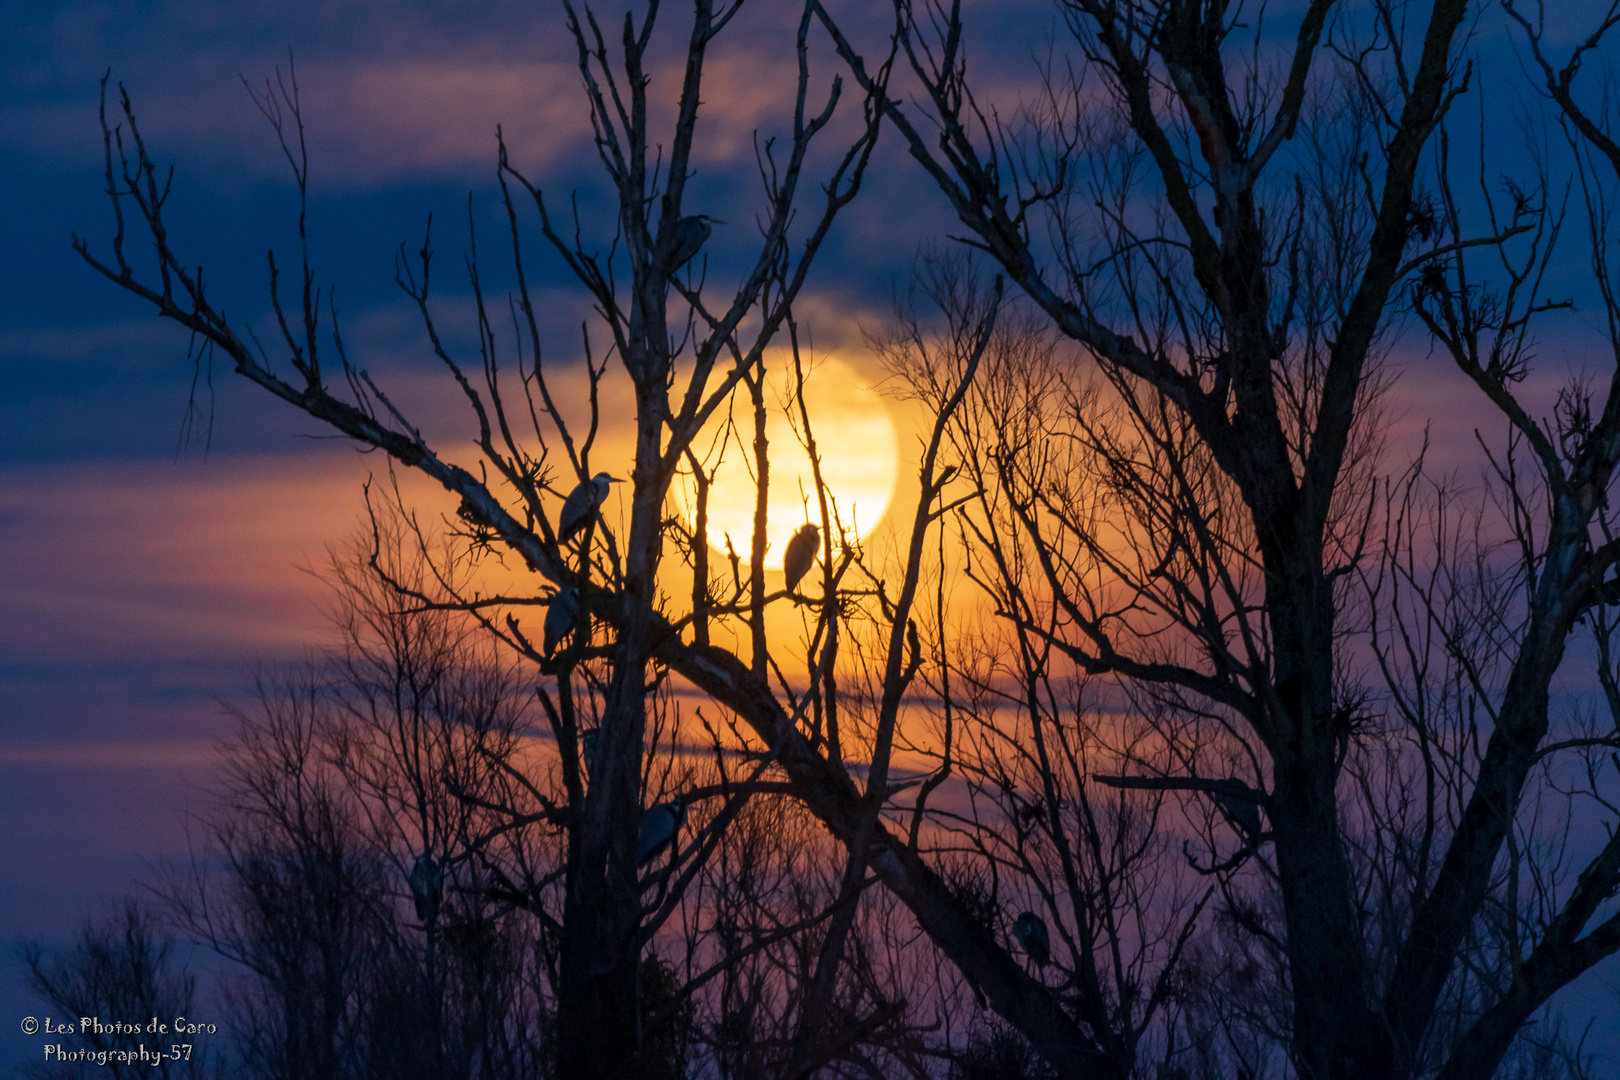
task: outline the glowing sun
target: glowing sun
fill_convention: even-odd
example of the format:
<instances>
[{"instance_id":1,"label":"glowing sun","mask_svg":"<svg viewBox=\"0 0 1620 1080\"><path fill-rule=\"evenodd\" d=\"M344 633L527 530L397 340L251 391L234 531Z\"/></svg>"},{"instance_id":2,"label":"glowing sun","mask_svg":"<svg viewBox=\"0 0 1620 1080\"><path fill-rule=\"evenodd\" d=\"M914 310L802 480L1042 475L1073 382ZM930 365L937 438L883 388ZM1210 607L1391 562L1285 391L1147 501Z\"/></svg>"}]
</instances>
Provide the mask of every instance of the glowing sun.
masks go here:
<instances>
[{"instance_id":1,"label":"glowing sun","mask_svg":"<svg viewBox=\"0 0 1620 1080\"><path fill-rule=\"evenodd\" d=\"M852 537L866 536L885 514L898 476L899 440L887 406L852 366L828 356L806 371L804 398L832 510ZM801 440L790 357L768 354L765 393L768 447L767 568L779 571L788 539L805 522L821 524L810 458ZM728 534L738 555L747 561L752 539L757 481L754 467L752 406L745 387L734 394L729 417L721 410L707 425L692 449L712 475L707 506L710 546L723 552ZM696 523L696 488L690 475L682 475L674 487L674 498L689 526Z\"/></svg>"}]
</instances>

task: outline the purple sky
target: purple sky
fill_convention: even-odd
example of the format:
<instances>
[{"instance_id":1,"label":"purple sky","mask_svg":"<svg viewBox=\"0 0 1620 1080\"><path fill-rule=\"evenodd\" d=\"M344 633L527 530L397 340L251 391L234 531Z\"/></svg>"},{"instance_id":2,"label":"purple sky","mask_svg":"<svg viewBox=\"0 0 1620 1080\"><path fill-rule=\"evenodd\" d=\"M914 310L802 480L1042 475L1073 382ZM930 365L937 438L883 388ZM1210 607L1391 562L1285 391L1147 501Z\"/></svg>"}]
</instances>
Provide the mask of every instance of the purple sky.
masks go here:
<instances>
[{"instance_id":1,"label":"purple sky","mask_svg":"<svg viewBox=\"0 0 1620 1080\"><path fill-rule=\"evenodd\" d=\"M186 259L206 265L217 298L250 321L265 316L264 249L290 251L295 208L283 159L238 77L260 82L295 53L311 143L315 265L337 294L350 351L425 415L429 435L465 439L467 419L428 398L430 359L413 313L392 282L395 247L419 244L426 214L434 212L441 310L448 327L468 308L461 266L470 189L480 235L498 242L493 129L502 123L516 165L557 193L577 187L589 212L601 196L577 74L557 5L489 0L436 4L261 2L225 5L186 0L147 4L12 1L0 6L0 232L7 254L0 264L0 625L0 939L62 940L99 895L117 894L143 865L184 851L184 810L203 796L213 744L230 733L215 697L246 695L248 662L289 658L324 640L319 584L304 571L358 521L361 482L376 462L319 435L314 425L222 370L214 372L212 445L177 450L193 374L185 337L93 274L68 247L75 231L104 252L111 225L101 186L96 83L107 68L130 88L148 142L178 168L173 223ZM887 138L867 190L838 223L803 308L820 345L854 347L859 323L881 324L885 291L923 241L950 231L940 198ZM696 199L730 221L710 242L716 261L750 252L755 237L746 213L728 214L739 190L754 195L752 130L784 131L793 71L782 63L794 5L762 2L745 12L711 67ZM1474 393L1413 334L1395 349L1404 372L1393 408L1404 438L1432 422L1438 459L1473 471ZM1054 21L1045 0L969 5L980 33L979 85L994 100L1012 102ZM1483 121L1494 142L1522 143L1513 91L1520 71L1489 16L1480 27L1491 95ZM1550 324L1543 353L1550 377L1562 378L1597 347L1583 315ZM582 309L553 266L535 264L564 356ZM16 1029L26 1006L11 968L0 979L0 1064L35 1045ZM1567 256L1572 292L1586 264ZM672 54L653 77L673 85ZM823 55L817 86L837 72Z\"/></svg>"}]
</instances>

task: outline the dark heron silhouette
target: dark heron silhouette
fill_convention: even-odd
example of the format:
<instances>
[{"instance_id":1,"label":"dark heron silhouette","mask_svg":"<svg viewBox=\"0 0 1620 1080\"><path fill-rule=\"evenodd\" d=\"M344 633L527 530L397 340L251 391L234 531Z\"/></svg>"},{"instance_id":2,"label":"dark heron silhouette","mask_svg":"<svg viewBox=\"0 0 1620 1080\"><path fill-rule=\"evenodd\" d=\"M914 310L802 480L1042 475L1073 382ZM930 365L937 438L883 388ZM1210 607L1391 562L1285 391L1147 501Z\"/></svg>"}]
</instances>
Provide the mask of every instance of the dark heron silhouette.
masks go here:
<instances>
[{"instance_id":1,"label":"dark heron silhouette","mask_svg":"<svg viewBox=\"0 0 1620 1080\"><path fill-rule=\"evenodd\" d=\"M416 859L408 880L417 918L424 923L431 923L437 919L441 902L443 883L443 869L425 850Z\"/></svg>"},{"instance_id":2,"label":"dark heron silhouette","mask_svg":"<svg viewBox=\"0 0 1620 1080\"><path fill-rule=\"evenodd\" d=\"M1217 792L1214 797L1224 816L1242 834L1246 842L1253 843L1260 837L1262 830L1260 808L1255 801L1229 793Z\"/></svg>"},{"instance_id":3,"label":"dark heron silhouette","mask_svg":"<svg viewBox=\"0 0 1620 1080\"><path fill-rule=\"evenodd\" d=\"M1027 955L1039 965L1044 966L1050 962L1050 938L1047 926L1043 919L1033 911L1024 911L1016 919L1012 928L1012 934Z\"/></svg>"},{"instance_id":4,"label":"dark heron silhouette","mask_svg":"<svg viewBox=\"0 0 1620 1080\"><path fill-rule=\"evenodd\" d=\"M600 734L599 728L594 727L583 729L579 735L579 740L582 752L583 763L588 774L592 769Z\"/></svg>"},{"instance_id":5,"label":"dark heron silhouette","mask_svg":"<svg viewBox=\"0 0 1620 1080\"><path fill-rule=\"evenodd\" d=\"M789 592L793 592L814 563L820 544L818 527L813 524L806 524L796 531L787 546L784 554L783 567L786 580L786 587Z\"/></svg>"},{"instance_id":6,"label":"dark heron silhouette","mask_svg":"<svg viewBox=\"0 0 1620 1080\"><path fill-rule=\"evenodd\" d=\"M675 227L669 266L671 274L693 259L711 234L711 224L726 224L721 220L702 214L680 218Z\"/></svg>"},{"instance_id":7,"label":"dark heron silhouette","mask_svg":"<svg viewBox=\"0 0 1620 1080\"><path fill-rule=\"evenodd\" d=\"M605 472L601 472L576 486L566 498L559 519L558 530L559 538L565 542L569 540L587 525L606 499L611 485L622 481Z\"/></svg>"},{"instance_id":8,"label":"dark heron silhouette","mask_svg":"<svg viewBox=\"0 0 1620 1080\"><path fill-rule=\"evenodd\" d=\"M575 624L578 614L578 591L570 585L559 588L549 603L544 623L544 656L550 657Z\"/></svg>"},{"instance_id":9,"label":"dark heron silhouette","mask_svg":"<svg viewBox=\"0 0 1620 1080\"><path fill-rule=\"evenodd\" d=\"M638 834L635 855L637 864L642 865L652 860L667 847L673 850L675 838L684 820L687 810L683 803L675 801L654 805L644 813Z\"/></svg>"}]
</instances>

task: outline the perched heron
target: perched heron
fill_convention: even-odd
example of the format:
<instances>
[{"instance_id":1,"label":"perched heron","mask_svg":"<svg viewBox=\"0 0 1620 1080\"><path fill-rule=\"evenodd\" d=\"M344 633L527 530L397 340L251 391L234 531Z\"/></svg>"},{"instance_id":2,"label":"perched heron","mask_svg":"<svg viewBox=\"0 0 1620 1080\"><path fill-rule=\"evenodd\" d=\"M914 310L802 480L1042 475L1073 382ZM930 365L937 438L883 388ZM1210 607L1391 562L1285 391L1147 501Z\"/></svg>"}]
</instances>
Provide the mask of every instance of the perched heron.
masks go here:
<instances>
[{"instance_id":1,"label":"perched heron","mask_svg":"<svg viewBox=\"0 0 1620 1080\"><path fill-rule=\"evenodd\" d=\"M559 519L558 532L560 540L566 542L586 526L607 498L611 484L623 482L604 471L577 485L566 498Z\"/></svg>"},{"instance_id":2,"label":"perched heron","mask_svg":"<svg viewBox=\"0 0 1620 1080\"><path fill-rule=\"evenodd\" d=\"M645 812L638 832L635 856L638 866L650 861L667 847L673 850L675 838L686 816L687 808L682 802L672 801L653 806Z\"/></svg>"},{"instance_id":3,"label":"perched heron","mask_svg":"<svg viewBox=\"0 0 1620 1080\"><path fill-rule=\"evenodd\" d=\"M1218 791L1214 796L1219 807L1228 821L1243 834L1243 838L1246 842L1253 843L1259 838L1262 831L1260 808L1255 801L1237 795Z\"/></svg>"},{"instance_id":4,"label":"perched heron","mask_svg":"<svg viewBox=\"0 0 1620 1080\"><path fill-rule=\"evenodd\" d=\"M560 587L549 603L544 623L544 655L549 658L574 626L579 610L577 590L572 586Z\"/></svg>"},{"instance_id":5,"label":"perched heron","mask_svg":"<svg viewBox=\"0 0 1620 1080\"><path fill-rule=\"evenodd\" d=\"M820 543L818 526L811 524L806 524L796 531L788 543L784 554L783 565L787 590L792 593L812 566L818 552Z\"/></svg>"},{"instance_id":6,"label":"perched heron","mask_svg":"<svg viewBox=\"0 0 1620 1080\"><path fill-rule=\"evenodd\" d=\"M1024 911L1016 919L1012 928L1012 934L1027 955L1038 964L1044 966L1050 962L1050 938L1047 926L1043 919L1033 911Z\"/></svg>"},{"instance_id":7,"label":"perched heron","mask_svg":"<svg viewBox=\"0 0 1620 1080\"><path fill-rule=\"evenodd\" d=\"M582 730L579 735L579 741L582 749L583 761L587 773L591 772L599 740L599 728L593 727Z\"/></svg>"},{"instance_id":8,"label":"perched heron","mask_svg":"<svg viewBox=\"0 0 1620 1080\"><path fill-rule=\"evenodd\" d=\"M418 920L424 923L430 923L436 920L439 912L443 885L443 869L426 850L417 856L408 878L408 882Z\"/></svg>"},{"instance_id":9,"label":"perched heron","mask_svg":"<svg viewBox=\"0 0 1620 1080\"><path fill-rule=\"evenodd\" d=\"M680 218L677 222L674 231L674 244L670 258L669 269L672 273L694 258L711 234L711 224L723 224L727 222L702 214Z\"/></svg>"}]
</instances>

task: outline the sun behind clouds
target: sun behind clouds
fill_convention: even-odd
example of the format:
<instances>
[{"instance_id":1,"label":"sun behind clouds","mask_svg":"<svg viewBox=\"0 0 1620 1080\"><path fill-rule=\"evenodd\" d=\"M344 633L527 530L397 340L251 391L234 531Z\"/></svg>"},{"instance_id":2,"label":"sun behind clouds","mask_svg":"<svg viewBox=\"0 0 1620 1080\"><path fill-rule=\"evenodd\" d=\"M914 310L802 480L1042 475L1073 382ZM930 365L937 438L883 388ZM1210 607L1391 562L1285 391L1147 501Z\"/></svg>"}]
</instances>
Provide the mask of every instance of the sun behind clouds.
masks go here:
<instances>
[{"instance_id":1,"label":"sun behind clouds","mask_svg":"<svg viewBox=\"0 0 1620 1080\"><path fill-rule=\"evenodd\" d=\"M898 474L899 441L888 407L854 367L835 357L823 357L806 371L804 399L832 508L852 538L865 536L878 524L890 504ZM821 522L810 459L798 430L798 403L793 393L793 368L788 353L767 353L766 407L769 473L766 568L779 571L788 540L802 524ZM708 498L708 534L711 547L724 552L727 536L746 563L751 544L757 485L754 466L752 407L745 387L732 398L729 415L723 410L709 421L693 449L713 475ZM674 486L674 499L688 526L696 523L696 488L687 469Z\"/></svg>"}]
</instances>

